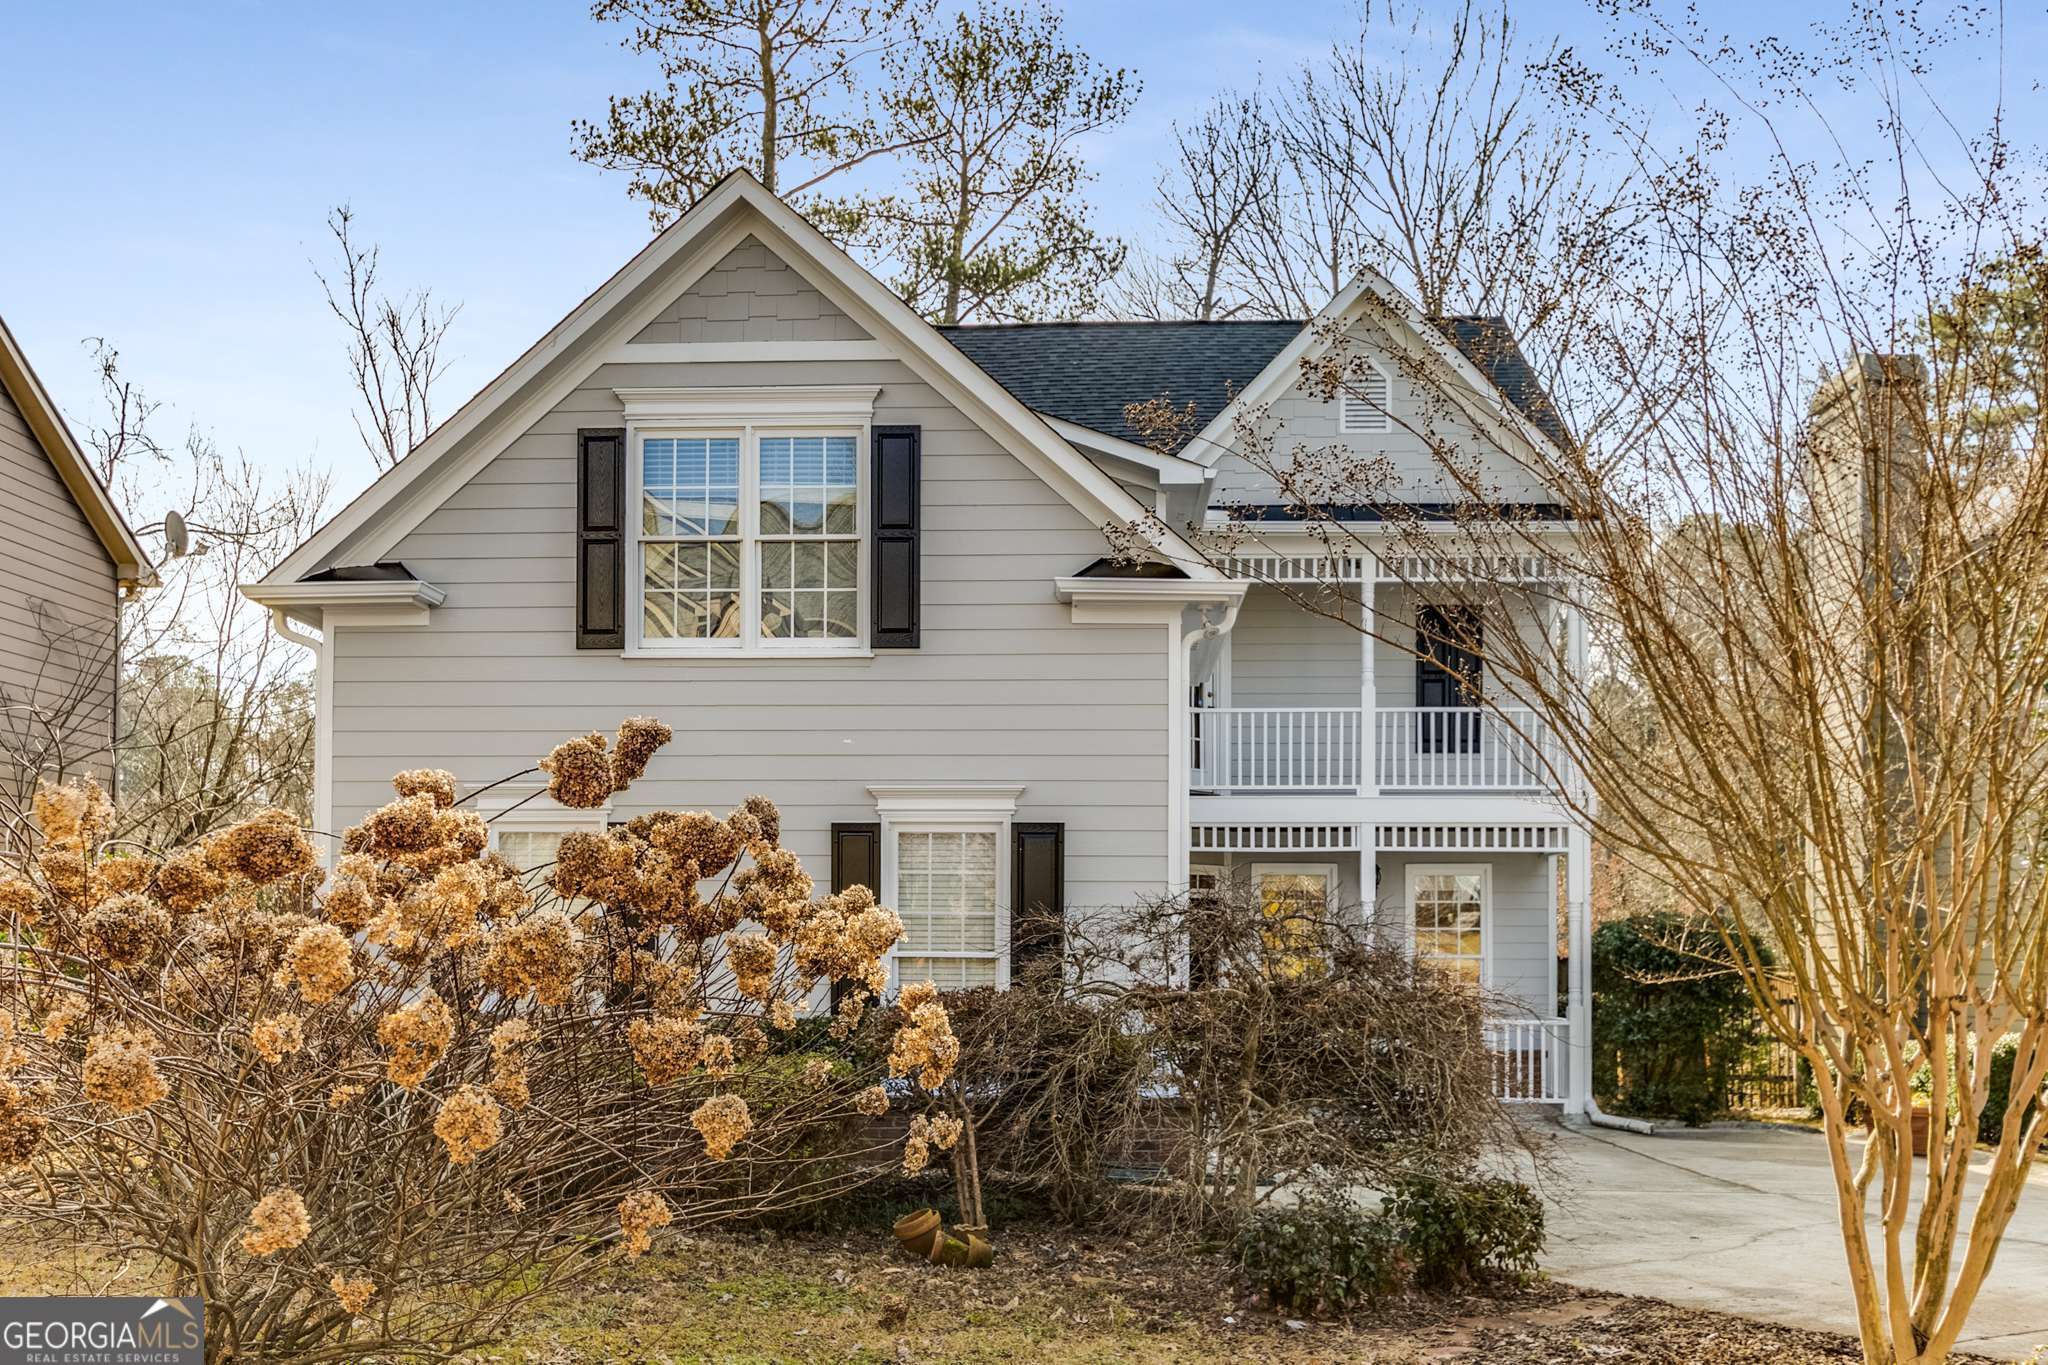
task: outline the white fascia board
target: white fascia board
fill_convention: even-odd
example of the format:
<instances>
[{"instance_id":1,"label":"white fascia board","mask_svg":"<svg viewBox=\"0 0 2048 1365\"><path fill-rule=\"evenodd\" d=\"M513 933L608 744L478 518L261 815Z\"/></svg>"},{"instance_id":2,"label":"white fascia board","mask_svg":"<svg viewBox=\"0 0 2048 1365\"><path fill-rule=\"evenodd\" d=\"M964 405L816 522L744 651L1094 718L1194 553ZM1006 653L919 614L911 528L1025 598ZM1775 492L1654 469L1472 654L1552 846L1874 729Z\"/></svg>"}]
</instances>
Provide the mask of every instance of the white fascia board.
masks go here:
<instances>
[{"instance_id":1,"label":"white fascia board","mask_svg":"<svg viewBox=\"0 0 2048 1365\"><path fill-rule=\"evenodd\" d=\"M1214 478L1214 470L1194 461L1154 450L1042 412L1038 415L1061 437L1086 452L1121 461L1151 472L1161 485L1199 485Z\"/></svg>"},{"instance_id":2,"label":"white fascia board","mask_svg":"<svg viewBox=\"0 0 2048 1365\"><path fill-rule=\"evenodd\" d=\"M422 579L357 581L271 584L267 581L240 585L242 595L253 602L325 630L338 626L410 626L427 624L432 609L446 601L446 591Z\"/></svg>"},{"instance_id":3,"label":"white fascia board","mask_svg":"<svg viewBox=\"0 0 2048 1365\"><path fill-rule=\"evenodd\" d=\"M1292 387L1302 361L1321 340L1316 336L1318 325L1348 313L1366 288L1362 274L1320 310L1297 334L1186 446L1193 459L1206 466L1214 466L1230 449L1230 439L1236 422L1247 409L1264 404Z\"/></svg>"}]
</instances>

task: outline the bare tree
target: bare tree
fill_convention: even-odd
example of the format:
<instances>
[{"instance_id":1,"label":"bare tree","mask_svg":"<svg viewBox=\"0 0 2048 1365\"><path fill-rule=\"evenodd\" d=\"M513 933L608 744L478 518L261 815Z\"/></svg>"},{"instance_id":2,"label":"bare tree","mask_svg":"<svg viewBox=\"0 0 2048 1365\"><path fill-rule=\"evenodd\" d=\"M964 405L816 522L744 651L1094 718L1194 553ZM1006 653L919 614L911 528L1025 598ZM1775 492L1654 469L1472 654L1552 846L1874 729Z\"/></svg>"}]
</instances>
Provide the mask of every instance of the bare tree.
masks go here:
<instances>
[{"instance_id":1,"label":"bare tree","mask_svg":"<svg viewBox=\"0 0 2048 1365\"><path fill-rule=\"evenodd\" d=\"M173 445L155 431L161 405L122 369L113 347L95 342L105 412L83 425L98 471L125 503L129 518L159 564L159 586L122 601L116 628L85 627L50 610L39 614L45 649L33 684L0 701L0 835L23 828L38 782L115 771L120 799L112 835L147 845L186 842L267 806L309 811L314 703L302 653L274 637L266 613L241 597L236 585L260 575L311 532L323 517L327 480L311 469L275 471L221 452L213 439L195 426ZM104 736L110 704L118 721L110 753Z\"/></svg>"},{"instance_id":2,"label":"bare tree","mask_svg":"<svg viewBox=\"0 0 2048 1365\"><path fill-rule=\"evenodd\" d=\"M1123 245L1095 231L1081 189L1090 177L1078 151L1081 139L1122 122L1140 89L1133 72L1104 67L1068 41L1056 10L982 4L885 56L882 105L905 138L902 188L819 216L845 239L867 246L889 272L894 290L926 316L943 323L1073 317L1094 311L1101 289L1123 263Z\"/></svg>"},{"instance_id":3,"label":"bare tree","mask_svg":"<svg viewBox=\"0 0 2048 1365\"><path fill-rule=\"evenodd\" d=\"M355 215L345 203L331 211L326 222L335 244L337 263L331 274L314 265L329 309L346 330L350 369L360 403L354 417L361 440L379 474L393 467L432 429L434 388L447 368L441 349L461 305L442 305L424 288L394 296L379 291L380 246L359 244L353 234Z\"/></svg>"},{"instance_id":4,"label":"bare tree","mask_svg":"<svg viewBox=\"0 0 2048 1365\"><path fill-rule=\"evenodd\" d=\"M1466 389L1420 311L1379 296L1300 376L1310 393L1363 395L1361 349L1395 357L1402 389L1385 438L1287 445L1261 413L1246 413L1233 452L1331 555L1366 555L1406 579L1405 608L1382 602L1370 628L1388 645L1420 655L1440 641L1479 660L1466 695L1488 714L1484 740L1543 776L1607 849L1648 869L1715 928L1771 1032L1809 1063L1821 1108L1863 1354L1872 1365L1944 1361L1965 1329L2048 1128L2048 467L2039 445L2048 351L2021 311L2048 288L2041 252L2042 156L2010 141L2002 92L2005 35L1996 16L1946 15L1937 26L1913 8L1859 11L1803 49L1775 40L1744 48L1686 18L1629 10L1616 46L1647 80L1704 80L1723 95L1682 142L1647 143L1648 113L1595 71L1562 59L1545 76L1587 133L1636 161L1642 246L1603 265L1611 308L1587 313L1573 365L1606 389L1613 422L1576 442L1547 439L1496 396ZM1925 77L1935 55L1979 73L1972 115L1934 101ZM1278 586L1305 609L1359 626L1359 593ZM1197 535L1220 562L1267 533L1250 522ZM2003 1037L2014 1055L2008 1094L1994 1102L1990 1058ZM1735 160L1735 147L1772 149L1760 175ZM1926 1161L1913 1158L1915 1122L1927 1125ZM1449 243L1418 259L1456 260Z\"/></svg>"},{"instance_id":5,"label":"bare tree","mask_svg":"<svg viewBox=\"0 0 2048 1365\"><path fill-rule=\"evenodd\" d=\"M1231 317L1251 304L1237 279L1243 235L1250 229L1263 198L1273 195L1272 129L1257 95L1224 93L1188 125L1174 125L1175 152L1156 180L1155 208L1166 230L1163 254L1137 256L1119 284L1118 310L1128 315L1149 319L1186 318L1207 321Z\"/></svg>"},{"instance_id":6,"label":"bare tree","mask_svg":"<svg viewBox=\"0 0 2048 1365\"><path fill-rule=\"evenodd\" d=\"M632 26L624 46L657 59L664 84L662 90L611 99L604 123L576 120L577 156L604 168L631 172L630 193L646 201L654 224L665 225L734 169L749 169L772 191L794 200L874 159L900 150L916 136L904 134L873 116L863 82L876 60L912 41L933 0L595 0L593 18Z\"/></svg>"}]
</instances>

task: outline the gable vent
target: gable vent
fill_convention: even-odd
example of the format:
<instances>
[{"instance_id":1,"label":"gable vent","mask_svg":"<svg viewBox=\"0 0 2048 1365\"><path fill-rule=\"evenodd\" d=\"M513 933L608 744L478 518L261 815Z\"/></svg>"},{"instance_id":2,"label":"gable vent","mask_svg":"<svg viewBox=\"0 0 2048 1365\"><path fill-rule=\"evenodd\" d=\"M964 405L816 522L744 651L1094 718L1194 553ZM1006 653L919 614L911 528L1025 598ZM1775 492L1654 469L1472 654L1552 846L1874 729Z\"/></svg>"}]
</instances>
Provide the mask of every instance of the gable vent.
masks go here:
<instances>
[{"instance_id":1,"label":"gable vent","mask_svg":"<svg viewBox=\"0 0 2048 1365\"><path fill-rule=\"evenodd\" d=\"M1353 378L1340 400L1340 423L1342 432L1348 434L1383 433L1391 430L1390 414L1391 390L1389 375L1376 364L1370 364L1362 373Z\"/></svg>"}]
</instances>

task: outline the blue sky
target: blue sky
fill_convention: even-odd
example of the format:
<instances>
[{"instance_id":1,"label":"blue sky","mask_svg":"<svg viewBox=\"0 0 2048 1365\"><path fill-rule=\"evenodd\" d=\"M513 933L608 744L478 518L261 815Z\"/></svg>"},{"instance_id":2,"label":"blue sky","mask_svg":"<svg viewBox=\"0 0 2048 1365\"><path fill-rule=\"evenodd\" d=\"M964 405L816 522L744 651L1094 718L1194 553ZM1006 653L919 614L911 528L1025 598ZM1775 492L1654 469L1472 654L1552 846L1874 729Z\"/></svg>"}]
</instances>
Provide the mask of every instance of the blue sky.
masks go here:
<instances>
[{"instance_id":1,"label":"blue sky","mask_svg":"<svg viewBox=\"0 0 2048 1365\"><path fill-rule=\"evenodd\" d=\"M119 347L128 373L164 403L165 436L193 422L266 463L324 462L343 500L368 481L371 470L353 432L343 346L307 262L328 252L322 217L334 203L351 202L364 232L382 244L390 284L423 284L462 306L441 410L450 411L646 241L648 220L622 184L571 156L570 119L602 110L607 94L640 89L652 73L573 0L520 3L158 3L9 6L9 79L1 86L0 309L74 423L94 410L93 373L81 338L103 335ZM1071 33L1099 59L1136 68L1146 85L1134 119L1090 148L1102 221L1112 230L1143 237L1151 183L1169 128L1221 87L1294 66L1350 26L1348 5L1287 0L1139 0L1069 7ZM1597 52L1602 23L1578 0L1516 6L1526 38L1551 35ZM1714 10L1734 33L1754 37L1795 9L1743 0Z\"/></svg>"}]
</instances>

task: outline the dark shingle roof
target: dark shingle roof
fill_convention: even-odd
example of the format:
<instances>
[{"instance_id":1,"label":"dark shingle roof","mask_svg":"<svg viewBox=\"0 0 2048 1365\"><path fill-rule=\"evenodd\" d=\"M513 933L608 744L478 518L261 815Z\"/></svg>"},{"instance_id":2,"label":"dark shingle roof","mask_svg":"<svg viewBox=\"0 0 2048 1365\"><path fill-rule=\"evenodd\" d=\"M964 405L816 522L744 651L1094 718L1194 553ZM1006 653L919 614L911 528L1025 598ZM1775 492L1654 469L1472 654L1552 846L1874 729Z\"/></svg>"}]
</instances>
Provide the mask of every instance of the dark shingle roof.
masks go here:
<instances>
[{"instance_id":1,"label":"dark shingle roof","mask_svg":"<svg viewBox=\"0 0 2048 1365\"><path fill-rule=\"evenodd\" d=\"M1006 389L1034 410L1132 442L1145 440L1123 420L1127 404L1164 397L1179 405L1195 404L1191 434L1207 425L1303 328L1299 319L1213 322L1087 322L946 326L939 329L955 346ZM1461 316L1437 320L1446 334L1535 425L1563 445L1570 438L1503 318Z\"/></svg>"},{"instance_id":2,"label":"dark shingle roof","mask_svg":"<svg viewBox=\"0 0 2048 1365\"><path fill-rule=\"evenodd\" d=\"M1179 405L1195 404L1192 432L1200 430L1300 332L1300 321L1092 322L942 327L938 330L996 381L1034 410L1140 444L1145 438L1124 422L1125 405L1163 397Z\"/></svg>"}]
</instances>

